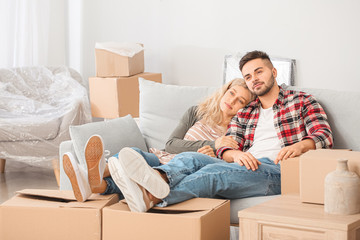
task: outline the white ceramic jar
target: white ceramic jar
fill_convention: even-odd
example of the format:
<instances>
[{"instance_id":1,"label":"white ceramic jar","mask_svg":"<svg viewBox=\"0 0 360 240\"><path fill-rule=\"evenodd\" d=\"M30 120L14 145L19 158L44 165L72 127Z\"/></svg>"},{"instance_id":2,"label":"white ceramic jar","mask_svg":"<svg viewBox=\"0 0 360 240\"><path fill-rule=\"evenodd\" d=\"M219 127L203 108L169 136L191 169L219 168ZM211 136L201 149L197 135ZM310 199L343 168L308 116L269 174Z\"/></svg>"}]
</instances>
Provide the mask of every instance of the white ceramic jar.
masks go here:
<instances>
[{"instance_id":1,"label":"white ceramic jar","mask_svg":"<svg viewBox=\"0 0 360 240\"><path fill-rule=\"evenodd\" d=\"M355 214L360 212L360 179L358 175L354 172L350 172L348 168L347 159L339 159L337 165L337 169L334 171L329 173L325 178L325 189L324 202L325 212L333 214L340 214L344 215Z\"/></svg>"}]
</instances>

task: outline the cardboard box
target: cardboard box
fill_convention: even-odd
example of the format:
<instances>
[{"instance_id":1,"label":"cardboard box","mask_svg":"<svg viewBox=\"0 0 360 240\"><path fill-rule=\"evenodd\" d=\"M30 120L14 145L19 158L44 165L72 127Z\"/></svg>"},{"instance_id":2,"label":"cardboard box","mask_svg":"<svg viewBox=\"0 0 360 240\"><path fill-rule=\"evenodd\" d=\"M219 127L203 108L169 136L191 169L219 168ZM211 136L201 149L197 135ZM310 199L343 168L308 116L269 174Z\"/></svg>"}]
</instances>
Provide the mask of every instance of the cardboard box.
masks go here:
<instances>
[{"instance_id":1,"label":"cardboard box","mask_svg":"<svg viewBox=\"0 0 360 240\"><path fill-rule=\"evenodd\" d=\"M122 56L118 54L102 49L95 49L96 69L96 77L109 77L130 76L144 72L144 52L143 50L131 57Z\"/></svg>"},{"instance_id":2,"label":"cardboard box","mask_svg":"<svg viewBox=\"0 0 360 240\"><path fill-rule=\"evenodd\" d=\"M230 239L230 200L224 200L199 198L195 198L190 200L163 208L154 207L150 212L142 213L131 212L126 204L121 202L103 209L103 240L112 240L125 239L129 240L148 239L155 239L159 240L163 239L180 240L188 239L197 240L209 240Z\"/></svg>"},{"instance_id":3,"label":"cardboard box","mask_svg":"<svg viewBox=\"0 0 360 240\"><path fill-rule=\"evenodd\" d=\"M139 87L138 78L141 77L145 79L161 83L162 81L162 77L161 73L143 73L130 77L109 78L89 77L89 84L90 100L92 115L94 117L106 118L109 119L123 116L130 114L134 117L139 117Z\"/></svg>"},{"instance_id":4,"label":"cardboard box","mask_svg":"<svg viewBox=\"0 0 360 240\"><path fill-rule=\"evenodd\" d=\"M337 159L343 158L348 159L348 164L349 170L355 172L360 176L360 152L345 150L334 150L320 149L318 150L311 150L301 156L300 157L300 197L302 202L320 204L324 204L324 183L326 175L331 172L335 170L337 166Z\"/></svg>"},{"instance_id":5,"label":"cardboard box","mask_svg":"<svg viewBox=\"0 0 360 240\"><path fill-rule=\"evenodd\" d=\"M118 195L109 195L105 196L93 194L88 201L81 203L76 201L72 191L45 190L35 189L28 189L19 191L17 195L0 205L0 240L18 240L22 239L31 240L101 240L102 208L108 205L118 202Z\"/></svg>"},{"instance_id":6,"label":"cardboard box","mask_svg":"<svg viewBox=\"0 0 360 240\"><path fill-rule=\"evenodd\" d=\"M299 195L300 193L299 169L299 157L294 157L296 158L290 158L284 161L281 161L281 195Z\"/></svg>"}]
</instances>

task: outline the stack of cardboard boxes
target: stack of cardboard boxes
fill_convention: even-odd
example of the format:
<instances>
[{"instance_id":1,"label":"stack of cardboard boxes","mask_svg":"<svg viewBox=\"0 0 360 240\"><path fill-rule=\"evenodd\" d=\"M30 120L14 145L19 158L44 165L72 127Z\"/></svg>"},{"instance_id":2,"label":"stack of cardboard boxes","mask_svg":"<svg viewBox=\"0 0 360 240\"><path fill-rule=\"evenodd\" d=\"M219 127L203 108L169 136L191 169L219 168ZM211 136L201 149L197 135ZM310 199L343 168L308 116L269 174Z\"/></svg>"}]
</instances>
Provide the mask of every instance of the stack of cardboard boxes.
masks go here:
<instances>
[{"instance_id":1,"label":"stack of cardboard boxes","mask_svg":"<svg viewBox=\"0 0 360 240\"><path fill-rule=\"evenodd\" d=\"M162 82L162 77L161 73L144 73L144 50L137 53L132 57L123 56L103 49L95 49L96 65L96 77L89 77L89 90L92 115L94 117L106 118L109 119L123 116L130 114L134 117L139 117L139 94L138 79L139 77L157 82Z\"/></svg>"},{"instance_id":2,"label":"stack of cardboard boxes","mask_svg":"<svg viewBox=\"0 0 360 240\"><path fill-rule=\"evenodd\" d=\"M135 213L130 211L126 203L119 201L118 195L105 195L93 194L85 203L76 202L72 191L30 189L20 191L12 198L0 205L0 240L39 240L58 239L75 240L156 239L183 239L208 240L229 239L230 231L230 200L208 199L197 198L163 208L154 208L145 213ZM161 83L161 73L144 73L144 56L142 51L131 58L118 55L102 50L96 50L96 67L97 77L89 78L92 113L94 117L114 118L129 114L134 117L138 116L139 95L138 84L138 78L141 77Z\"/></svg>"}]
</instances>

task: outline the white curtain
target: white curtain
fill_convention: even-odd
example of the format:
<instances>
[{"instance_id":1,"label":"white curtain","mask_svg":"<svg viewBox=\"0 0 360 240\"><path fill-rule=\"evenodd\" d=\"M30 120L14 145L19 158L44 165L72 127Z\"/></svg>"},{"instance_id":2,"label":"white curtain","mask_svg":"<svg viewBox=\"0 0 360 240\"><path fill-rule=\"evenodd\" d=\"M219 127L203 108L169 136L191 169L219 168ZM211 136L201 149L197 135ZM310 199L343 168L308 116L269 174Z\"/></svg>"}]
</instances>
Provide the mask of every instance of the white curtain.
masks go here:
<instances>
[{"instance_id":1,"label":"white curtain","mask_svg":"<svg viewBox=\"0 0 360 240\"><path fill-rule=\"evenodd\" d=\"M0 0L0 28L2 33L0 39L0 67L16 67L40 65L46 65L48 58L49 29L50 13L50 0Z\"/></svg>"}]
</instances>

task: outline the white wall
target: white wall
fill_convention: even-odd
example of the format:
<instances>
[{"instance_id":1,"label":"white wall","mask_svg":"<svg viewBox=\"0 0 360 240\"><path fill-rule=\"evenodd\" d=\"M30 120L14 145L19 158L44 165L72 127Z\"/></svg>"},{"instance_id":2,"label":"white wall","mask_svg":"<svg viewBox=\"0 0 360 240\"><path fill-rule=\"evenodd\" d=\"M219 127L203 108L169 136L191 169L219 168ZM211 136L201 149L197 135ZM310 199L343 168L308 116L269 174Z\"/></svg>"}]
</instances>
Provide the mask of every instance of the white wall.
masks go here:
<instances>
[{"instance_id":1,"label":"white wall","mask_svg":"<svg viewBox=\"0 0 360 240\"><path fill-rule=\"evenodd\" d=\"M222 67L224 55L238 51L245 52L257 49L265 51L272 56L292 58L297 59L297 78L296 85L306 87L360 91L360 71L356 71L360 64L360 13L360 0L304 0L300 1L276 0L225 0L221 1L209 0L113 0L75 0L81 2L82 8L80 20L81 28L81 37L77 34L74 39L81 39L81 46L71 51L72 55L81 57L77 67L85 78L95 75L94 42L113 41L124 41L145 43L145 71L162 72L164 83L184 85L199 85L220 86L222 79Z\"/></svg>"},{"instance_id":2,"label":"white wall","mask_svg":"<svg viewBox=\"0 0 360 240\"><path fill-rule=\"evenodd\" d=\"M65 26L67 34L65 39L66 53L67 51L66 60L67 65L72 67L77 70L83 73L83 64L82 66L83 59L82 52L83 30L82 32L83 27L83 23L82 19L83 13L82 0L68 0L66 3Z\"/></svg>"},{"instance_id":3,"label":"white wall","mask_svg":"<svg viewBox=\"0 0 360 240\"><path fill-rule=\"evenodd\" d=\"M66 54L67 56L65 41L67 33L65 26L66 21L65 16L66 18L65 11L65 2L62 0L53 0L49 2L50 12L49 16L50 20L48 24L49 24L49 38L47 43L48 45L48 50L47 65L51 66L52 65L64 65L66 62Z\"/></svg>"}]
</instances>

